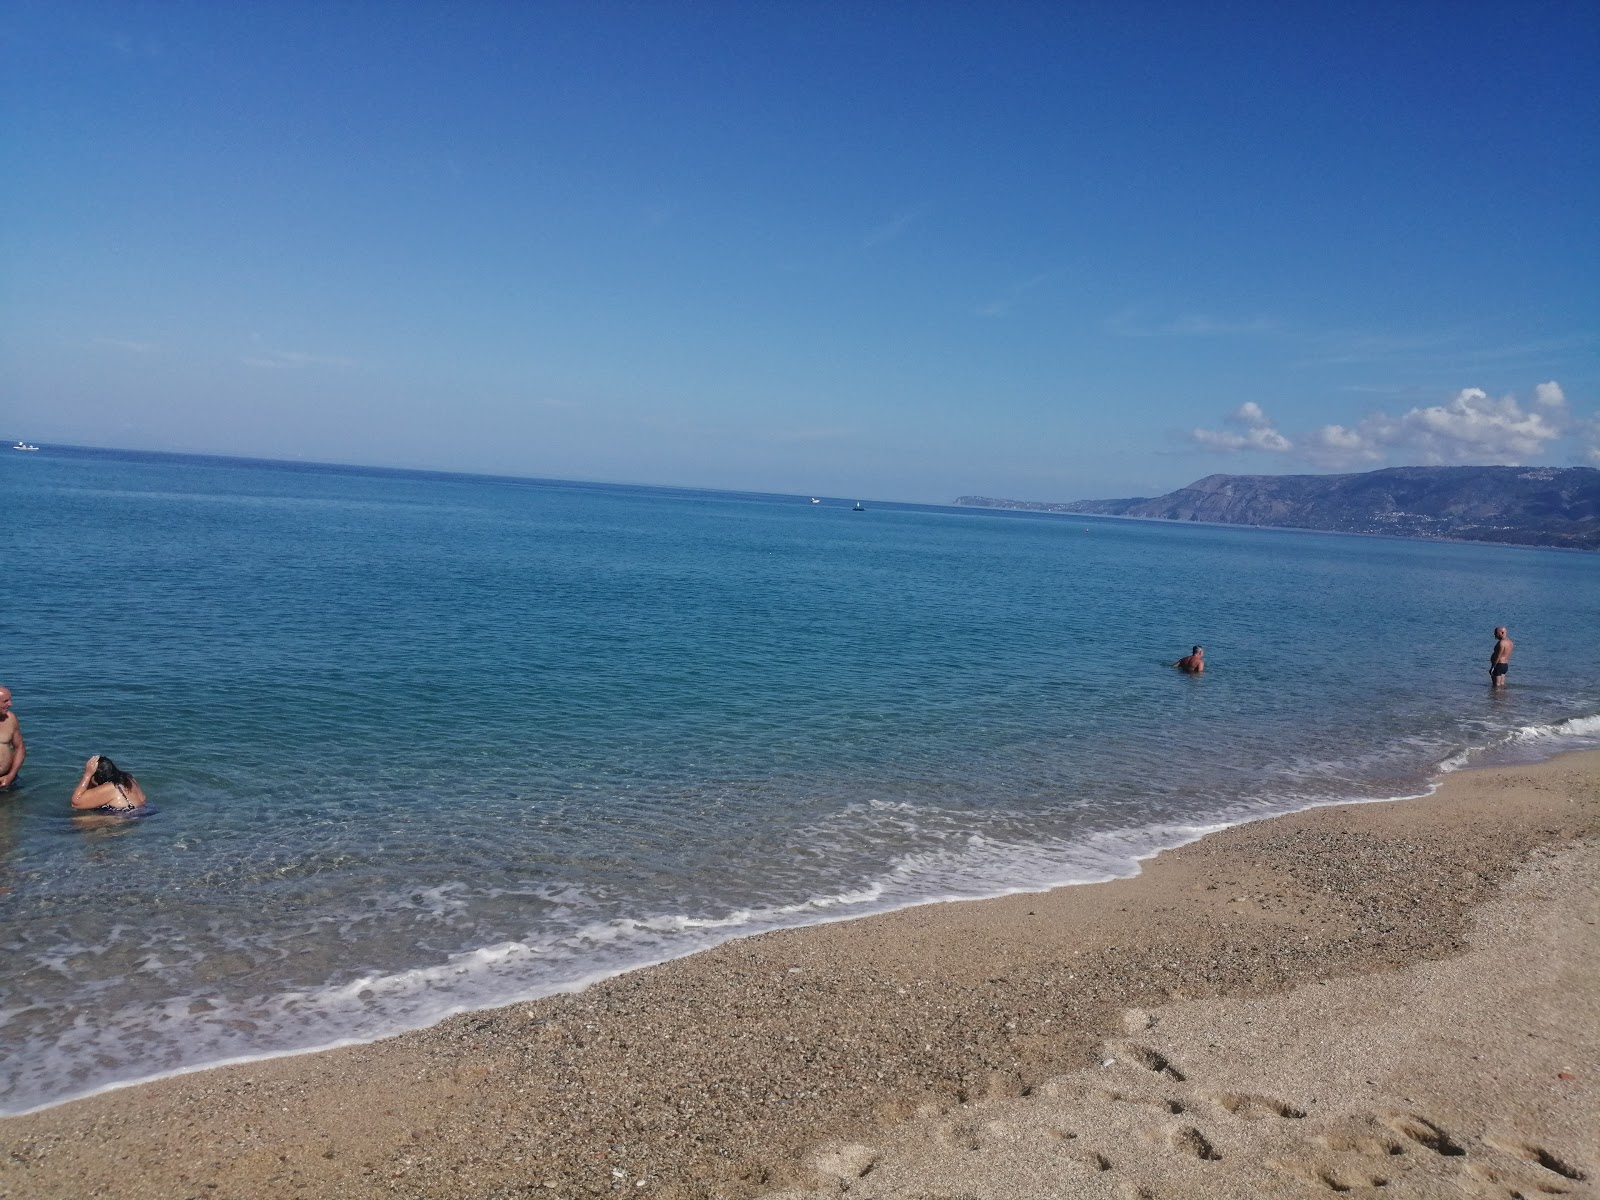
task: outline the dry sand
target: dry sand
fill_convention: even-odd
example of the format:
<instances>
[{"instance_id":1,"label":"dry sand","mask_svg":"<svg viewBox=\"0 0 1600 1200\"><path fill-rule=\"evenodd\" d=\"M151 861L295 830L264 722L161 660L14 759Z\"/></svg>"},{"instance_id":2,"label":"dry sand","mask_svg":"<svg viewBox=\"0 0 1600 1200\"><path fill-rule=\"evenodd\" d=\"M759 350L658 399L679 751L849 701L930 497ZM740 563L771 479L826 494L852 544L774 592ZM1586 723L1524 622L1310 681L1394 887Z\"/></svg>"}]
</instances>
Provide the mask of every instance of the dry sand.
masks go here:
<instances>
[{"instance_id":1,"label":"dry sand","mask_svg":"<svg viewBox=\"0 0 1600 1200\"><path fill-rule=\"evenodd\" d=\"M873 1142L820 1146L807 1157L820 1185L773 1194L766 1200L1043 1200L1064 1197L1127 1200L1163 1197L1499 1197L1594 1196L1600 1112L1600 845L1539 854L1475 920L1469 953L1398 972L1332 980L1268 998L1180 1002L1155 1011L1129 1009L1117 1036L1106 1039L1101 1065L1052 1078L1023 1097L955 1107L938 1106Z\"/></svg>"},{"instance_id":2,"label":"dry sand","mask_svg":"<svg viewBox=\"0 0 1600 1200\"><path fill-rule=\"evenodd\" d=\"M958 1200L981 1197L1497 1196L1592 1195L1597 1171L1596 850L1600 828L1600 751L1533 766L1457 774L1428 799L1317 810L1224 831L1151 861L1138 879L974 903L934 905L852 922L754 937L565 996L468 1016L372 1045L180 1076L0 1122L0 1197L555 1197L627 1194L656 1197L849 1196Z\"/></svg>"}]
</instances>

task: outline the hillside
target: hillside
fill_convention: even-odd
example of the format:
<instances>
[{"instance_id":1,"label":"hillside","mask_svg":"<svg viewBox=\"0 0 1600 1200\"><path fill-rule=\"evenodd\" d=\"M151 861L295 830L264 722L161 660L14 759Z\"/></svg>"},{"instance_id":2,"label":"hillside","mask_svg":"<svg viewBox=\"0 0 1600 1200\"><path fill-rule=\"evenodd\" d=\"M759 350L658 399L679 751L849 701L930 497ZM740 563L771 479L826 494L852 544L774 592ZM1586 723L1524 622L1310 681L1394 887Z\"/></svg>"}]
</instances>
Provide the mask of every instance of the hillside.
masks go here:
<instances>
[{"instance_id":1,"label":"hillside","mask_svg":"<svg viewBox=\"0 0 1600 1200\"><path fill-rule=\"evenodd\" d=\"M1161 497L1051 503L1016 501L970 496L957 498L957 505L1242 524L1600 550L1600 470L1586 468L1464 467L1402 467L1342 475L1212 475Z\"/></svg>"}]
</instances>

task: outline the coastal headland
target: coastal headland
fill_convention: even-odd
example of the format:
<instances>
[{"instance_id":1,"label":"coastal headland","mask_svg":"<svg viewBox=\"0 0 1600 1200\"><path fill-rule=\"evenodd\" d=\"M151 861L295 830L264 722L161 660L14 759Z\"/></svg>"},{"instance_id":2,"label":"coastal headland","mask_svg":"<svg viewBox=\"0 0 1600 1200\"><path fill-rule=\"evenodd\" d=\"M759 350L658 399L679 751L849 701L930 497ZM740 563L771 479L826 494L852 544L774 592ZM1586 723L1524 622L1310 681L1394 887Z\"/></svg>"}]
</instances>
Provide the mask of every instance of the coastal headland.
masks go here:
<instances>
[{"instance_id":1,"label":"coastal headland","mask_svg":"<svg viewBox=\"0 0 1600 1200\"><path fill-rule=\"evenodd\" d=\"M1210 475L1164 496L1064 502L1037 502L963 495L956 505L1204 522L1593 550L1600 549L1600 471L1590 467L1404 466L1351 474L1323 475Z\"/></svg>"},{"instance_id":2,"label":"coastal headland","mask_svg":"<svg viewBox=\"0 0 1600 1200\"><path fill-rule=\"evenodd\" d=\"M1323 808L1231 828L1150 860L1136 879L934 906L759 936L599 983L582 992L472 1014L376 1043L197 1072L110 1092L0 1123L0 1197L675 1197L1033 1197L1595 1195L1600 1113L1600 750L1538 764L1456 773L1425 799Z\"/></svg>"}]
</instances>

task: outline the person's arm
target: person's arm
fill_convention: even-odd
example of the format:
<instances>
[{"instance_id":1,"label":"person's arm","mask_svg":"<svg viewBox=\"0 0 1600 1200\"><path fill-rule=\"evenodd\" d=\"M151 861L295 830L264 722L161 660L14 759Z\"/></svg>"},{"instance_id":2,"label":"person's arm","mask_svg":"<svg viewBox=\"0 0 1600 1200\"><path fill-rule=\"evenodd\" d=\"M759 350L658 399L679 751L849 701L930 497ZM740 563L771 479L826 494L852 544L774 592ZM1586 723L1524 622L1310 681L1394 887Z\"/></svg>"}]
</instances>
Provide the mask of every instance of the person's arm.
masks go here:
<instances>
[{"instance_id":1,"label":"person's arm","mask_svg":"<svg viewBox=\"0 0 1600 1200\"><path fill-rule=\"evenodd\" d=\"M13 723L13 756L9 770L6 774L0 777L0 788L8 787L14 782L26 757L26 751L25 742L20 731L20 723Z\"/></svg>"},{"instance_id":2,"label":"person's arm","mask_svg":"<svg viewBox=\"0 0 1600 1200\"><path fill-rule=\"evenodd\" d=\"M87 761L82 777L72 793L70 804L75 808L90 808L99 807L103 802L100 794L105 785L91 786L90 781L98 762L98 756L93 756Z\"/></svg>"}]
</instances>

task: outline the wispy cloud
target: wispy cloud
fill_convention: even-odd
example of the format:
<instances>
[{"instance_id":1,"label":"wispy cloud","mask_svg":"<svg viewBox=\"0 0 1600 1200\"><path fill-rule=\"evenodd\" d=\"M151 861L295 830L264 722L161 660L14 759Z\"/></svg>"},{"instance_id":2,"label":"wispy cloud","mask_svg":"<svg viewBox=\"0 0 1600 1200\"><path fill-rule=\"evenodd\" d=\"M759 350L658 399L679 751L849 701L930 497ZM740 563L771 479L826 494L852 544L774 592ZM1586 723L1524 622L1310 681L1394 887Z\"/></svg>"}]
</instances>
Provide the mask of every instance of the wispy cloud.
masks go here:
<instances>
[{"instance_id":1,"label":"wispy cloud","mask_svg":"<svg viewBox=\"0 0 1600 1200\"><path fill-rule=\"evenodd\" d=\"M859 429L841 426L804 429L772 430L765 435L768 442L783 445L835 444L849 442L857 438L862 433Z\"/></svg>"},{"instance_id":2,"label":"wispy cloud","mask_svg":"<svg viewBox=\"0 0 1600 1200\"><path fill-rule=\"evenodd\" d=\"M320 367L348 368L356 365L356 361L347 357L316 354L294 351L274 351L247 355L240 360L247 366L265 369L302 369Z\"/></svg>"},{"instance_id":3,"label":"wispy cloud","mask_svg":"<svg viewBox=\"0 0 1600 1200\"><path fill-rule=\"evenodd\" d=\"M1287 332L1281 322L1267 316L1239 317L1222 317L1198 313L1154 321L1144 319L1136 310L1125 310L1106 318L1106 329L1115 336L1141 338L1176 337L1198 338L1209 337L1257 337L1283 334Z\"/></svg>"},{"instance_id":4,"label":"wispy cloud","mask_svg":"<svg viewBox=\"0 0 1600 1200\"><path fill-rule=\"evenodd\" d=\"M1558 355L1583 351L1593 347L1600 338L1588 332L1547 338L1500 342L1487 341L1479 332L1466 327L1407 335L1389 335L1342 331L1306 335L1306 359L1294 365L1303 367L1358 366L1406 367L1427 369L1506 366L1521 363L1537 364Z\"/></svg>"},{"instance_id":5,"label":"wispy cloud","mask_svg":"<svg viewBox=\"0 0 1600 1200\"><path fill-rule=\"evenodd\" d=\"M1288 364L1296 368L1363 367L1412 372L1437 372L1514 367L1522 363L1530 372L1562 356L1591 350L1600 344L1600 333L1579 332L1532 339L1495 341L1484 336L1483 330L1467 326L1396 333L1340 329L1303 329L1269 316L1221 316L1211 313L1192 313L1175 317L1152 318L1140 309L1125 309L1106 318L1105 329L1114 336L1136 338L1273 338L1298 357Z\"/></svg>"},{"instance_id":6,"label":"wispy cloud","mask_svg":"<svg viewBox=\"0 0 1600 1200\"><path fill-rule=\"evenodd\" d=\"M862 236L862 247L873 247L900 237L913 225L925 215L928 210L926 204L899 210L887 220L873 228Z\"/></svg>"},{"instance_id":7,"label":"wispy cloud","mask_svg":"<svg viewBox=\"0 0 1600 1200\"><path fill-rule=\"evenodd\" d=\"M98 337L91 340L91 344L97 347L135 354L146 355L156 352L159 347L156 343L122 338Z\"/></svg>"},{"instance_id":8,"label":"wispy cloud","mask_svg":"<svg viewBox=\"0 0 1600 1200\"><path fill-rule=\"evenodd\" d=\"M152 58L161 56L166 48L161 41L152 37L136 37L123 34L112 34L105 39L106 47L119 56L131 58Z\"/></svg>"},{"instance_id":9,"label":"wispy cloud","mask_svg":"<svg viewBox=\"0 0 1600 1200\"><path fill-rule=\"evenodd\" d=\"M1014 308L1030 293L1051 278L1051 274L1046 272L1021 281L1011 286L1000 296L973 309L974 315L989 318L1003 318L1009 316Z\"/></svg>"}]
</instances>

